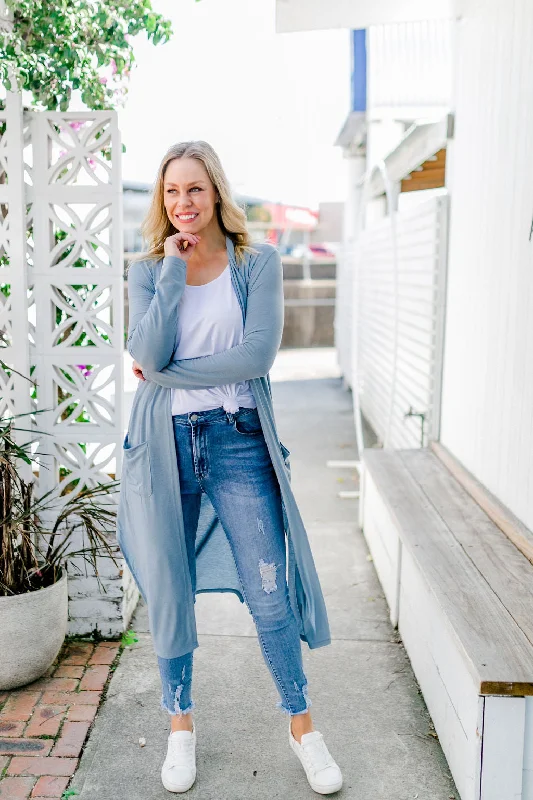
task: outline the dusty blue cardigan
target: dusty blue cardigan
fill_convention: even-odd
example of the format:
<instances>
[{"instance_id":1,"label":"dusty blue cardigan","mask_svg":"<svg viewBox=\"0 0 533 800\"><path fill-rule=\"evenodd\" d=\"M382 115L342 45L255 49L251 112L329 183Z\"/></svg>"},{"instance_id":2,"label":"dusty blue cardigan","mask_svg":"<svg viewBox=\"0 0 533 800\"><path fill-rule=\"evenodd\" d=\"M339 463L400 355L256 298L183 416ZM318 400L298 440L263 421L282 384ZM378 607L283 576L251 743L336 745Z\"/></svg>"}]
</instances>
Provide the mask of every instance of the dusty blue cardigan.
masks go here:
<instances>
[{"instance_id":1,"label":"dusty blue cardigan","mask_svg":"<svg viewBox=\"0 0 533 800\"><path fill-rule=\"evenodd\" d=\"M191 580L188 567L171 410L171 388L195 389L248 380L256 402L265 439L281 489L288 556L288 580L290 601L300 626L300 636L312 649L331 643L326 608L305 529L290 484L289 450L278 439L268 374L280 345L283 327L283 285L281 260L277 249L268 243L253 245L259 253L246 255L245 262L237 264L232 239L225 237L232 281L243 313L244 333L242 344L210 356L181 360L172 360L177 346L177 310L186 282L186 261L175 256L132 263L128 275L129 319L127 350L143 369L146 381L139 381L123 446L123 460L116 536L125 559L146 602L155 651L161 657L174 659L198 647ZM233 591L243 600L241 587L227 538L210 501L203 494L196 544L197 591Z\"/></svg>"}]
</instances>

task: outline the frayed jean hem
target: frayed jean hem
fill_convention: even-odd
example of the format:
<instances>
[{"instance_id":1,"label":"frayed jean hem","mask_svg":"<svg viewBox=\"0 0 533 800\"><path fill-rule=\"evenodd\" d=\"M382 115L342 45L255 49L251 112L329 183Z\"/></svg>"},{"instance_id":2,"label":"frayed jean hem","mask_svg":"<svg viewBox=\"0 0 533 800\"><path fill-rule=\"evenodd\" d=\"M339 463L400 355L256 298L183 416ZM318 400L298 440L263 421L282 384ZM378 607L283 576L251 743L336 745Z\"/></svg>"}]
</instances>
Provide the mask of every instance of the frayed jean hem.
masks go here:
<instances>
[{"instance_id":1,"label":"frayed jean hem","mask_svg":"<svg viewBox=\"0 0 533 800\"><path fill-rule=\"evenodd\" d=\"M302 715L307 713L312 703L307 693L307 684L302 687L302 692L306 705L305 709L298 711L293 711L287 708L283 703L283 701L278 701L276 705L285 715L294 716Z\"/></svg>"},{"instance_id":2,"label":"frayed jean hem","mask_svg":"<svg viewBox=\"0 0 533 800\"><path fill-rule=\"evenodd\" d=\"M182 710L179 706L178 702L175 703L175 707L171 710L165 703L163 695L160 702L160 707L167 712L172 715L183 716L188 714L192 712L196 707L196 706L193 700L186 709Z\"/></svg>"}]
</instances>

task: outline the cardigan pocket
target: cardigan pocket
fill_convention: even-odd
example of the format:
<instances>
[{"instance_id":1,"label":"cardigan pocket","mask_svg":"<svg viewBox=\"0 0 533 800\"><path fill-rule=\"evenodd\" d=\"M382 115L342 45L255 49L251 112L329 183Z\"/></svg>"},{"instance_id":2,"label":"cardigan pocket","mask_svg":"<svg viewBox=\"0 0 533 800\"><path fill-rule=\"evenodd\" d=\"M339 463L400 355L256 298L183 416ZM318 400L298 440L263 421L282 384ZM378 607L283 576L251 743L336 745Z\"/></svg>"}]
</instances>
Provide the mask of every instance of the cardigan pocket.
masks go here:
<instances>
[{"instance_id":1,"label":"cardigan pocket","mask_svg":"<svg viewBox=\"0 0 533 800\"><path fill-rule=\"evenodd\" d=\"M123 478L131 489L143 497L147 497L151 496L153 491L149 447L148 440L132 447L129 444L129 437L127 433L123 445L124 468L123 473Z\"/></svg>"}]
</instances>

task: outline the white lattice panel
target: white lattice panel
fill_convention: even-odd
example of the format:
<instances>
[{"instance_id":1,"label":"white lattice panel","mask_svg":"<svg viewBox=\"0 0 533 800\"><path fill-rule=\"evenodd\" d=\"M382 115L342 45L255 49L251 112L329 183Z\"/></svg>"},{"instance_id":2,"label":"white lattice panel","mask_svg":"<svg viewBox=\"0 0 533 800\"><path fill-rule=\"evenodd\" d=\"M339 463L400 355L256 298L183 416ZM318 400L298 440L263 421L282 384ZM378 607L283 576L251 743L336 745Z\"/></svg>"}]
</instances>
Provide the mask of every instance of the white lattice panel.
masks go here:
<instances>
[{"instance_id":1,"label":"white lattice panel","mask_svg":"<svg viewBox=\"0 0 533 800\"><path fill-rule=\"evenodd\" d=\"M111 112L62 113L47 112L29 115L33 150L32 186L27 188L33 209L33 262L29 268L29 280L35 300L34 354L38 387L38 408L47 410L38 415L38 426L52 435L41 439L40 451L47 454L46 468L40 478L43 491L61 483L61 492L79 478L79 485L105 482L120 471L122 420L123 286L120 162L121 145L115 114Z\"/></svg>"},{"instance_id":2,"label":"white lattice panel","mask_svg":"<svg viewBox=\"0 0 533 800\"><path fill-rule=\"evenodd\" d=\"M31 430L17 437L22 441L34 440L36 491L39 496L53 490L60 505L85 486L108 482L120 474L123 433L123 397L122 358L124 349L121 154L121 145L115 112L22 112L19 96L9 92L6 112L0 112L0 356L6 367L0 369L0 417L38 411L32 424L29 417L20 423ZM128 571L117 570L111 561L99 559L99 572L106 594L100 594L96 579L73 564L69 572L69 633L90 633L96 626L103 635L117 635L129 621L138 594Z\"/></svg>"}]
</instances>

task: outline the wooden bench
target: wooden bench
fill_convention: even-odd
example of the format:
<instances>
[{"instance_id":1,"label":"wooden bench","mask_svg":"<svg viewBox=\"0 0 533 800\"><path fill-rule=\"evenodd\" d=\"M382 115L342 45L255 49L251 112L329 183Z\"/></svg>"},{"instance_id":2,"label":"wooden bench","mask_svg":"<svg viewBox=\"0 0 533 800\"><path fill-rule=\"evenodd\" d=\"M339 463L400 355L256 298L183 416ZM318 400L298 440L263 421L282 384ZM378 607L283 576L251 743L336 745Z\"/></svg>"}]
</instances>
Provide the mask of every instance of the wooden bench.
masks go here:
<instances>
[{"instance_id":1,"label":"wooden bench","mask_svg":"<svg viewBox=\"0 0 533 800\"><path fill-rule=\"evenodd\" d=\"M365 450L362 455L361 524L390 609L391 622L397 624L462 800L533 800L533 565L494 523L430 450Z\"/></svg>"}]
</instances>

